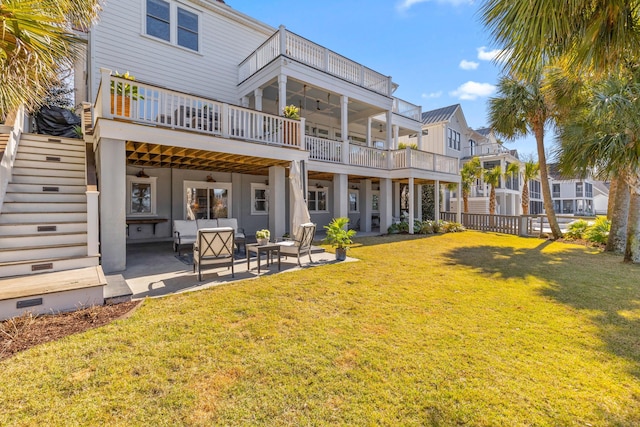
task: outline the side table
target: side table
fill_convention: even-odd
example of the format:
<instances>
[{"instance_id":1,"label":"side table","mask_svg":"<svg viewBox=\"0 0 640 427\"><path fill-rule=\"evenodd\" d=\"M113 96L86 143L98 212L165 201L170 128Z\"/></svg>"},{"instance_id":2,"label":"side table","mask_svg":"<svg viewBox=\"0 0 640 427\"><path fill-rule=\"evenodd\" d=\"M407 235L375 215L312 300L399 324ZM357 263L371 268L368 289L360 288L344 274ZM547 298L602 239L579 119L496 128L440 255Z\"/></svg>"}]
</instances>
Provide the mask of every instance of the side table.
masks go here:
<instances>
[{"instance_id":1,"label":"side table","mask_svg":"<svg viewBox=\"0 0 640 427\"><path fill-rule=\"evenodd\" d=\"M260 274L261 269L260 258L261 254L265 253L267 260L267 266L273 263L273 255L276 254L278 262L278 270L279 272L281 267L280 250L280 246L275 243L269 243L265 245L253 244L246 244L247 270L250 270L250 262L251 254L254 253L256 254L258 267L258 274Z\"/></svg>"}]
</instances>

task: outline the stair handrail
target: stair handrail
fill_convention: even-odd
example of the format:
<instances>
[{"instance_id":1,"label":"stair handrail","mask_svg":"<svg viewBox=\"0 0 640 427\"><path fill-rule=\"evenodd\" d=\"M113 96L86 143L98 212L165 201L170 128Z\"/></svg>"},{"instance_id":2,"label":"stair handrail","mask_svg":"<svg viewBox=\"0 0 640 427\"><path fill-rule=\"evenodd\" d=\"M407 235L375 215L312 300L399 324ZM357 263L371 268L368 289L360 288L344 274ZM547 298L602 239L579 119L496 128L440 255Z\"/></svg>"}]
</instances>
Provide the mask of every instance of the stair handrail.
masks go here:
<instances>
[{"instance_id":1,"label":"stair handrail","mask_svg":"<svg viewBox=\"0 0 640 427\"><path fill-rule=\"evenodd\" d=\"M8 185L11 180L13 167L17 152L19 141L24 128L24 106L20 106L15 112L8 114L7 118L4 124L0 124L0 135L8 135L6 145L0 155L0 214L1 212Z\"/></svg>"}]
</instances>

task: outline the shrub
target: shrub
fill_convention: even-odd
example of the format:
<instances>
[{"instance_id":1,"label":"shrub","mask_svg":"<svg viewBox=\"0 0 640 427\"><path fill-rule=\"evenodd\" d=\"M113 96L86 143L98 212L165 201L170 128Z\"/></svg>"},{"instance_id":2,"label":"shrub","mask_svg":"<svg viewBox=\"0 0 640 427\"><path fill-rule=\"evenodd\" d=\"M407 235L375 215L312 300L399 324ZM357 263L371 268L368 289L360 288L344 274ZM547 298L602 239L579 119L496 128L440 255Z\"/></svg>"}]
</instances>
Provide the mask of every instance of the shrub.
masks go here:
<instances>
[{"instance_id":1,"label":"shrub","mask_svg":"<svg viewBox=\"0 0 640 427\"><path fill-rule=\"evenodd\" d=\"M402 142L401 141L398 145L398 149L405 149L408 147L416 150L418 149L418 145L417 143L413 143L409 144Z\"/></svg>"},{"instance_id":2,"label":"shrub","mask_svg":"<svg viewBox=\"0 0 640 427\"><path fill-rule=\"evenodd\" d=\"M455 222L444 222L444 223L442 228L445 233L454 232L461 232L466 230L464 226L462 224Z\"/></svg>"},{"instance_id":3,"label":"shrub","mask_svg":"<svg viewBox=\"0 0 640 427\"><path fill-rule=\"evenodd\" d=\"M431 221L427 220L421 223L420 234L432 234L434 233L432 223L431 225Z\"/></svg>"},{"instance_id":4,"label":"shrub","mask_svg":"<svg viewBox=\"0 0 640 427\"><path fill-rule=\"evenodd\" d=\"M593 224L586 229L584 233L584 238L590 242L602 244L606 244L608 237L611 225L610 221L606 217L602 216L598 216Z\"/></svg>"},{"instance_id":5,"label":"shrub","mask_svg":"<svg viewBox=\"0 0 640 427\"><path fill-rule=\"evenodd\" d=\"M586 230L589 226L588 222L584 220L577 220L569 224L565 237L569 239L582 239Z\"/></svg>"}]
</instances>

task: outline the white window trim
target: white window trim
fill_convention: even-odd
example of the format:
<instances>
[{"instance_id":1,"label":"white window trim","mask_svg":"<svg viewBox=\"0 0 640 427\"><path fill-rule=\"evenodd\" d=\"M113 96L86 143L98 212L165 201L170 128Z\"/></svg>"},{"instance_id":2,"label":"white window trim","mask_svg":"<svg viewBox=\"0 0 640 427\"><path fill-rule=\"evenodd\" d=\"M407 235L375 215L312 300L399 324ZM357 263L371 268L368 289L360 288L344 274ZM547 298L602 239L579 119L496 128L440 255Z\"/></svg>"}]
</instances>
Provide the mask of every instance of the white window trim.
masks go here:
<instances>
[{"instance_id":1,"label":"white window trim","mask_svg":"<svg viewBox=\"0 0 640 427\"><path fill-rule=\"evenodd\" d=\"M328 187L310 187L309 189L308 187L308 192L324 192L326 193L327 209L321 210L315 210L309 209L310 214L311 213L324 213L329 212L329 208L328 204L329 200L329 194ZM318 199L316 196L316 206L317 208ZM307 207L309 204L309 197L307 201Z\"/></svg>"},{"instance_id":2,"label":"white window trim","mask_svg":"<svg viewBox=\"0 0 640 427\"><path fill-rule=\"evenodd\" d=\"M202 11L193 8L175 0L162 0L169 3L170 9L169 24L170 34L169 41L156 37L147 33L146 22L147 24L147 0L142 0L142 7L143 11L142 16L142 33L141 35L155 41L169 45L192 53L201 54L202 48L202 18L203 16ZM178 7L184 10L195 14L198 18L198 43L197 50L192 49L178 44L177 40L178 16Z\"/></svg>"},{"instance_id":3,"label":"white window trim","mask_svg":"<svg viewBox=\"0 0 640 427\"><path fill-rule=\"evenodd\" d=\"M261 183L251 183L251 215L268 215L269 211L269 186L265 184ZM266 190L266 194L265 205L266 211L259 211L255 209L255 200L256 202L255 194L255 190L262 190L262 189Z\"/></svg>"},{"instance_id":4,"label":"white window trim","mask_svg":"<svg viewBox=\"0 0 640 427\"><path fill-rule=\"evenodd\" d=\"M188 188L211 189L222 189L227 190L228 197L228 201L227 212L228 218L233 218L232 207L233 206L232 199L232 183L214 182L190 181L183 181L183 193L182 191L183 198L182 202L183 208L183 218L187 218L187 200L185 200L187 191Z\"/></svg>"},{"instance_id":5,"label":"white window trim","mask_svg":"<svg viewBox=\"0 0 640 427\"><path fill-rule=\"evenodd\" d=\"M127 175L126 180L127 185L126 190L127 197L126 214L127 217L153 217L157 216L156 203L157 196L156 185L157 177L151 177L145 178L129 175ZM132 211L132 184L150 184L151 195L150 206L151 212L143 212L141 213Z\"/></svg>"},{"instance_id":6,"label":"white window trim","mask_svg":"<svg viewBox=\"0 0 640 427\"><path fill-rule=\"evenodd\" d=\"M359 207L360 209L360 193L358 189L349 189L348 194L349 192L349 197L348 201L349 205L349 213L358 213L360 212ZM356 198L356 210L351 210L350 196L351 194L355 194Z\"/></svg>"}]
</instances>

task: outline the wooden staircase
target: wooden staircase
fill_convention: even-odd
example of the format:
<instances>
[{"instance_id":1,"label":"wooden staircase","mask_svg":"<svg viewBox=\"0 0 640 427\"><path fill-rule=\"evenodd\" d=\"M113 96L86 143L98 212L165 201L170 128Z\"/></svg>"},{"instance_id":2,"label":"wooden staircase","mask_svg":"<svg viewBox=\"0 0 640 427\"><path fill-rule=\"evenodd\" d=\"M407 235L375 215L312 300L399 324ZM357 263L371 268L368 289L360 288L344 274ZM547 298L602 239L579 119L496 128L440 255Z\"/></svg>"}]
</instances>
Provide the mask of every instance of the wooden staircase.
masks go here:
<instances>
[{"instance_id":1,"label":"wooden staircase","mask_svg":"<svg viewBox=\"0 0 640 427\"><path fill-rule=\"evenodd\" d=\"M12 172L0 214L0 300L3 300L3 278L10 278L15 283L15 276L26 276L38 273L48 273L93 267L99 269L99 255L88 256L87 235L87 207L85 161L85 144L83 140L28 134L22 134ZM30 296L27 290L23 296ZM0 306L0 319L2 314Z\"/></svg>"}]
</instances>

